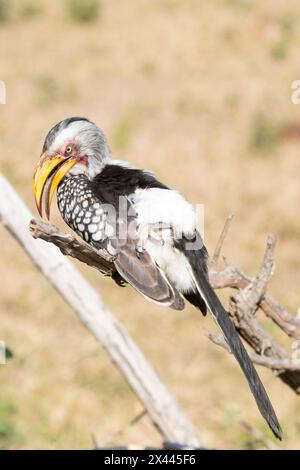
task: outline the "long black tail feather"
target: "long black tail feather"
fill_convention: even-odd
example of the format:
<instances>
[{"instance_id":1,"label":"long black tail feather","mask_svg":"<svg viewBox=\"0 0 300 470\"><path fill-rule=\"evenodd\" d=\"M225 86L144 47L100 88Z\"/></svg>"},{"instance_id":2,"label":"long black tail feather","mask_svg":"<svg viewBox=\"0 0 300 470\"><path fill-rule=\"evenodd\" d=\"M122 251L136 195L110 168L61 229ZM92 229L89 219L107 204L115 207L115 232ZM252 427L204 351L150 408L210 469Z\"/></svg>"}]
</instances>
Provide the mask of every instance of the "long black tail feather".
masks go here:
<instances>
[{"instance_id":1,"label":"long black tail feather","mask_svg":"<svg viewBox=\"0 0 300 470\"><path fill-rule=\"evenodd\" d=\"M195 277L195 281L199 290L199 303L198 307L202 312L203 306L203 299L204 299L216 322L222 331L231 351L238 362L248 382L251 391L254 397L261 414L267 422L276 437L281 440L282 436L282 431L274 410L266 391L233 324L230 318L209 282L207 274L204 270L200 269L198 264L198 269L193 269Z\"/></svg>"}]
</instances>

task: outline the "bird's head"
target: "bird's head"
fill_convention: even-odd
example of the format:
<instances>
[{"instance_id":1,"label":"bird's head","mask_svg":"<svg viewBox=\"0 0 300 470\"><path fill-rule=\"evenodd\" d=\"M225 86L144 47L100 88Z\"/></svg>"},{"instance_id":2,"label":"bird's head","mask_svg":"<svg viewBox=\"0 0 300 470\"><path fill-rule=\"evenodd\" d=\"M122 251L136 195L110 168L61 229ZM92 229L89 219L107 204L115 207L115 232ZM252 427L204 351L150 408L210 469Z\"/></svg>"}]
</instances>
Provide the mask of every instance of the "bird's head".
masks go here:
<instances>
[{"instance_id":1,"label":"bird's head","mask_svg":"<svg viewBox=\"0 0 300 470\"><path fill-rule=\"evenodd\" d=\"M110 157L109 148L103 133L97 126L86 118L78 117L72 117L64 120L55 125L48 133L44 142L42 153L34 174L33 190L38 211L42 217L42 204L43 194L45 194L45 210L48 220L49 218L51 202L56 189L58 185L67 174L84 174L91 179L100 172L106 162Z\"/></svg>"}]
</instances>

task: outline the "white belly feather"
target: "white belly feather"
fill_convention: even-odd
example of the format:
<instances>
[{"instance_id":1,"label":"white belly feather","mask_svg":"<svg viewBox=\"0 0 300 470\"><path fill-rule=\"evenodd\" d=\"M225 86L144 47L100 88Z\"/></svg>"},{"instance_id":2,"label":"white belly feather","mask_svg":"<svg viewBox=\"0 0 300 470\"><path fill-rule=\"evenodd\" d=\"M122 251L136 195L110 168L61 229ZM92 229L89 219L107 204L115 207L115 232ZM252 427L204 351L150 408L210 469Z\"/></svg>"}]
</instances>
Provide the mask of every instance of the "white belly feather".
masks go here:
<instances>
[{"instance_id":1,"label":"white belly feather","mask_svg":"<svg viewBox=\"0 0 300 470\"><path fill-rule=\"evenodd\" d=\"M173 242L173 235L176 234L176 238L180 238L182 234L188 237L195 232L196 226L196 218L192 205L187 202L178 192L159 188L151 188L147 189L138 189L130 199L133 203L137 216L137 222L140 228L142 236L141 244L165 273L170 281L174 284L177 289L182 292L188 292L195 289L191 268L187 259L184 254L174 247ZM163 225L163 229L159 230L159 225Z\"/></svg>"}]
</instances>

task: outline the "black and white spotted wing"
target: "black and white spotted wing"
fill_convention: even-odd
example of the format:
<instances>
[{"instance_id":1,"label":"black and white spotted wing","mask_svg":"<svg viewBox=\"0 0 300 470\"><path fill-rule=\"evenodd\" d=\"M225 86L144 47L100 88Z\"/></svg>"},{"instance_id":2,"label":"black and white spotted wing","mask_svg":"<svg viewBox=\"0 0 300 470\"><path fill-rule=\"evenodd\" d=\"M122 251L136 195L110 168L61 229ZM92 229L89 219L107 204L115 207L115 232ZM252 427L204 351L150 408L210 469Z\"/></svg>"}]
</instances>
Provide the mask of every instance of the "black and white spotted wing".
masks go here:
<instances>
[{"instance_id":1,"label":"black and white spotted wing","mask_svg":"<svg viewBox=\"0 0 300 470\"><path fill-rule=\"evenodd\" d=\"M95 198L91 190L88 179L83 175L77 175L71 177L65 178L59 186L57 192L58 207L65 222L87 242L93 245L103 243L108 237L112 235L112 228L107 222L107 214L98 198Z\"/></svg>"}]
</instances>

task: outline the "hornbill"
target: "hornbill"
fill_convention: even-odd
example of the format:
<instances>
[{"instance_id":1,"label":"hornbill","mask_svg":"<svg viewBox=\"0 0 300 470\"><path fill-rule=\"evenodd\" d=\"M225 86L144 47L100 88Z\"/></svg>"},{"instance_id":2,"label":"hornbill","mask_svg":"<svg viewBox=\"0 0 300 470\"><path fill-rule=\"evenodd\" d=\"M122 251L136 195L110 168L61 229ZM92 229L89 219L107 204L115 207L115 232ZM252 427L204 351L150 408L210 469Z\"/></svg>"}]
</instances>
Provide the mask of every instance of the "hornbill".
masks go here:
<instances>
[{"instance_id":1,"label":"hornbill","mask_svg":"<svg viewBox=\"0 0 300 470\"><path fill-rule=\"evenodd\" d=\"M81 117L72 117L59 122L47 134L34 176L34 194L38 210L41 216L43 212L42 203L44 199L46 216L49 220L51 201L56 190L58 207L65 222L88 243L96 248L106 249L113 256L116 273L114 280L120 285L128 283L150 301L179 310L184 309L184 298L195 306L205 315L208 308L219 327L244 374L261 413L276 436L281 440L282 432L271 402L230 318L209 282L207 267L207 251L196 228L195 213L191 205L178 193L157 180L150 172L136 168L127 162L111 159L108 145L102 130L88 119Z\"/></svg>"}]
</instances>

